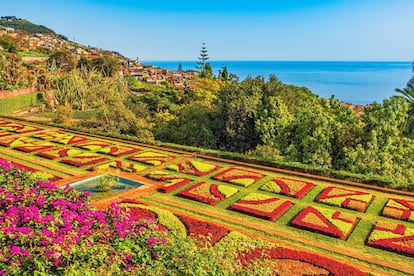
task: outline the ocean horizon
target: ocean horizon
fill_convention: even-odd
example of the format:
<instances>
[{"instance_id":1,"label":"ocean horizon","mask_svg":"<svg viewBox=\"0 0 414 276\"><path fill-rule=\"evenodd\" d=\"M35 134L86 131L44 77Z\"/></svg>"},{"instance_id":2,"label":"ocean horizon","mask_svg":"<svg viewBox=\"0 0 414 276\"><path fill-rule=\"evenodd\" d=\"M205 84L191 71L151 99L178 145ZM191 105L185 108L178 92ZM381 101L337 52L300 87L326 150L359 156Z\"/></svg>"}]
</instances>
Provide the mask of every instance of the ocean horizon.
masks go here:
<instances>
[{"instance_id":1,"label":"ocean horizon","mask_svg":"<svg viewBox=\"0 0 414 276\"><path fill-rule=\"evenodd\" d=\"M267 78L273 74L284 83L293 85L306 87L321 97L329 98L333 95L338 99L344 102L364 105L373 103L375 101L380 103L385 99L397 94L394 88L404 88L409 80L412 76L412 62L408 61L209 61L213 69L214 74L217 75L219 70L225 65L229 73L235 74L242 80L249 76L252 77L261 76ZM189 70L196 70L196 61L142 61L143 64L150 64L171 70L176 70L180 63L184 71Z\"/></svg>"}]
</instances>

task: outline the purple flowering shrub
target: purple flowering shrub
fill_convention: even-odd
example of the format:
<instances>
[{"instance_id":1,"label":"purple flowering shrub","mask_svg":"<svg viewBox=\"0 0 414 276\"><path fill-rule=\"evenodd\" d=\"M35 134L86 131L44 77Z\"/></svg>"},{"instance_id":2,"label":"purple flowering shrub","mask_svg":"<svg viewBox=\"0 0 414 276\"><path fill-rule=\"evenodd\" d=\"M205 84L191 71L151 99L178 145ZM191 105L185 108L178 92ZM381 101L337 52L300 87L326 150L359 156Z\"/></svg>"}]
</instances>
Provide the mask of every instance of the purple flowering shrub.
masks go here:
<instances>
[{"instance_id":1,"label":"purple flowering shrub","mask_svg":"<svg viewBox=\"0 0 414 276\"><path fill-rule=\"evenodd\" d=\"M236 265L232 254L221 250L197 246L197 242L188 238L177 238L164 229L158 229L157 224L150 220L136 220L132 213L115 203L107 210L94 210L88 200L88 195L69 189L58 189L52 182L33 179L31 175L11 166L8 161L0 159L0 275L49 274L126 274L149 274L156 275L174 271L179 274L191 271L199 275L206 271L215 272L234 271Z\"/></svg>"}]
</instances>

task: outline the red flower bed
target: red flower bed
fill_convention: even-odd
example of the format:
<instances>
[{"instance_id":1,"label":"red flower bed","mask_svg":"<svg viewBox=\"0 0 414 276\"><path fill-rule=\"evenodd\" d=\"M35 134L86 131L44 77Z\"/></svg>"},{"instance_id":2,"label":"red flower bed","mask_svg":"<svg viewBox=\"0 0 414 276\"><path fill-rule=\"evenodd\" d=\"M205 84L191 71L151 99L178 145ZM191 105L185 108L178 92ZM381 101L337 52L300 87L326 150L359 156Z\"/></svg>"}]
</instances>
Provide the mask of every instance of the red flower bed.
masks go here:
<instances>
[{"instance_id":1,"label":"red flower bed","mask_svg":"<svg viewBox=\"0 0 414 276\"><path fill-rule=\"evenodd\" d=\"M10 131L16 133L20 133L20 134L33 132L38 131L43 129L37 127L25 125L20 123L16 123L8 121L2 121L0 125L0 129L7 130L5 131Z\"/></svg>"},{"instance_id":2,"label":"red flower bed","mask_svg":"<svg viewBox=\"0 0 414 276\"><path fill-rule=\"evenodd\" d=\"M414 200L397 199L393 198L388 200L386 205L384 207L382 214L383 216L401 220L409 221L414 222Z\"/></svg>"},{"instance_id":3,"label":"red flower bed","mask_svg":"<svg viewBox=\"0 0 414 276\"><path fill-rule=\"evenodd\" d=\"M45 132L32 135L32 136L43 140L47 140L58 143L67 145L70 144L75 144L81 142L87 141L88 139L87 137L79 136L61 131L47 131L49 132Z\"/></svg>"},{"instance_id":4,"label":"red flower bed","mask_svg":"<svg viewBox=\"0 0 414 276\"><path fill-rule=\"evenodd\" d=\"M345 276L364 276L368 274L361 271L357 268L349 265L321 255L303 251L294 250L286 248L257 248L238 252L238 258L244 266L248 266L252 262L256 260L265 259L271 259L275 260L284 259L295 260L313 265L325 269L331 273L328 275Z\"/></svg>"},{"instance_id":5,"label":"red flower bed","mask_svg":"<svg viewBox=\"0 0 414 276\"><path fill-rule=\"evenodd\" d=\"M54 148L49 150L38 152L36 155L47 158L53 160L58 158L67 157L71 156L75 154L79 154L81 150L69 148Z\"/></svg>"},{"instance_id":6,"label":"red flower bed","mask_svg":"<svg viewBox=\"0 0 414 276\"><path fill-rule=\"evenodd\" d=\"M250 200L240 199L235 203L231 205L230 209L233 210L250 215L274 221L288 211L293 205L292 201L282 200L278 198L271 197L271 198L256 200Z\"/></svg>"},{"instance_id":7,"label":"red flower bed","mask_svg":"<svg viewBox=\"0 0 414 276\"><path fill-rule=\"evenodd\" d=\"M108 160L108 158L97 155L89 154L87 154L83 153L85 154L80 154L66 159L62 159L60 162L71 165L77 167L81 167L96 164Z\"/></svg>"},{"instance_id":8,"label":"red flower bed","mask_svg":"<svg viewBox=\"0 0 414 276\"><path fill-rule=\"evenodd\" d=\"M0 138L12 135L11 133L7 132L0 131Z\"/></svg>"},{"instance_id":9,"label":"red flower bed","mask_svg":"<svg viewBox=\"0 0 414 276\"><path fill-rule=\"evenodd\" d=\"M177 216L184 224L186 227L188 235L198 238L201 236L207 239L212 246L224 236L228 234L228 230L224 227L211 223L195 219L188 216L184 216L180 215L181 216Z\"/></svg>"},{"instance_id":10,"label":"red flower bed","mask_svg":"<svg viewBox=\"0 0 414 276\"><path fill-rule=\"evenodd\" d=\"M200 182L178 193L178 195L201 202L212 205L216 205L217 204L226 198L236 193L237 189L230 187L225 187L231 190L227 196L219 191L219 185L207 183L208 182Z\"/></svg>"},{"instance_id":11,"label":"red flower bed","mask_svg":"<svg viewBox=\"0 0 414 276\"><path fill-rule=\"evenodd\" d=\"M142 151L144 152L140 152L128 157L129 160L131 160L151 165L155 166L170 161L176 157L171 155L170 155L159 152L153 151Z\"/></svg>"},{"instance_id":12,"label":"red flower bed","mask_svg":"<svg viewBox=\"0 0 414 276\"><path fill-rule=\"evenodd\" d=\"M348 214L342 213L341 211L337 211L324 209L317 209L311 206L309 206L304 209L291 221L291 225L303 229L308 230L330 236L339 238L345 240L351 233L359 220L356 216Z\"/></svg>"},{"instance_id":13,"label":"red flower bed","mask_svg":"<svg viewBox=\"0 0 414 276\"><path fill-rule=\"evenodd\" d=\"M297 198L301 198L305 196L315 185L313 183L295 179L290 178L280 177L281 178L276 178L262 186L261 190L278 193L289 196Z\"/></svg>"},{"instance_id":14,"label":"red flower bed","mask_svg":"<svg viewBox=\"0 0 414 276\"><path fill-rule=\"evenodd\" d=\"M170 174L163 172L154 171L144 176L150 179L158 181L166 182L164 186L160 187L159 190L163 192L168 193L191 182L192 181L191 179L175 175Z\"/></svg>"},{"instance_id":15,"label":"red flower bed","mask_svg":"<svg viewBox=\"0 0 414 276\"><path fill-rule=\"evenodd\" d=\"M106 154L117 157L134 153L140 150L140 149L137 148L132 146L122 145L114 145L116 146L112 146L101 148L103 149L98 150L98 152Z\"/></svg>"},{"instance_id":16,"label":"red flower bed","mask_svg":"<svg viewBox=\"0 0 414 276\"><path fill-rule=\"evenodd\" d=\"M195 159L190 159L176 164L168 166L168 169L176 171L182 173L189 174L197 176L204 176L212 172L221 168L220 166L202 161L194 160Z\"/></svg>"},{"instance_id":17,"label":"red flower bed","mask_svg":"<svg viewBox=\"0 0 414 276\"><path fill-rule=\"evenodd\" d=\"M79 143L78 142L75 146L83 149L92 150L92 151L99 150L106 147L113 145L113 143L105 141L95 140L90 140L85 142Z\"/></svg>"},{"instance_id":18,"label":"red flower bed","mask_svg":"<svg viewBox=\"0 0 414 276\"><path fill-rule=\"evenodd\" d=\"M345 208L361 212L365 212L368 207L372 201L374 197L373 195L367 192L357 191L349 189L342 188L334 186L330 186L323 191L316 199L317 202L325 203L326 204Z\"/></svg>"},{"instance_id":19,"label":"red flower bed","mask_svg":"<svg viewBox=\"0 0 414 276\"><path fill-rule=\"evenodd\" d=\"M42 150L46 150L54 147L54 145L50 143L42 141L39 141L29 137L23 137L25 136L21 137L16 137L8 138L0 140L0 145L7 147L11 147L17 150L23 151L29 153Z\"/></svg>"},{"instance_id":20,"label":"red flower bed","mask_svg":"<svg viewBox=\"0 0 414 276\"><path fill-rule=\"evenodd\" d=\"M405 255L410 256L414 256L414 228L410 228L404 225L386 222L377 222L370 235L367 242L370 246Z\"/></svg>"},{"instance_id":21,"label":"red flower bed","mask_svg":"<svg viewBox=\"0 0 414 276\"><path fill-rule=\"evenodd\" d=\"M129 213L131 214L134 219L139 221L140 220L154 221L157 220L158 216L156 213L150 210L137 207L134 207L128 206ZM155 224L157 227L159 229L163 231L167 231L167 228L163 225L157 222L155 222Z\"/></svg>"},{"instance_id":22,"label":"red flower bed","mask_svg":"<svg viewBox=\"0 0 414 276\"><path fill-rule=\"evenodd\" d=\"M94 171L105 170L109 168L119 169L119 170L130 173L133 173L141 171L147 168L145 165L137 164L136 163L119 160L113 160L108 162L100 164L96 166L89 168L89 170Z\"/></svg>"},{"instance_id":23,"label":"red flower bed","mask_svg":"<svg viewBox=\"0 0 414 276\"><path fill-rule=\"evenodd\" d=\"M264 174L254 171L239 168L235 168L231 167L213 176L213 179L224 182L226 182L230 183L247 187L253 184L263 177L264 177Z\"/></svg>"}]
</instances>

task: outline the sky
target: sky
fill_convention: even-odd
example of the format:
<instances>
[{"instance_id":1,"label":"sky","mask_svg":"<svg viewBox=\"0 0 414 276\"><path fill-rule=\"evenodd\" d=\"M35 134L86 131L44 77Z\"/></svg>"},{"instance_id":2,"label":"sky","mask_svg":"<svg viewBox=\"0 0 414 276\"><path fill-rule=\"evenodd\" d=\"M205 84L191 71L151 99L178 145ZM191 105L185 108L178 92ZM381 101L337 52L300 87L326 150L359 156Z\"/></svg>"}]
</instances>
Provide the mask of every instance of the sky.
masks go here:
<instances>
[{"instance_id":1,"label":"sky","mask_svg":"<svg viewBox=\"0 0 414 276\"><path fill-rule=\"evenodd\" d=\"M414 0L257 0L208 0L204 1L128 0L24 0L17 1L0 0L0 15L16 16L50 28L81 44L117 51L130 58L138 58L144 61L187 61L196 60L199 55L202 43L205 43L211 60L316 60L409 61L414 60L414 39L413 35L414 23Z\"/></svg>"}]
</instances>

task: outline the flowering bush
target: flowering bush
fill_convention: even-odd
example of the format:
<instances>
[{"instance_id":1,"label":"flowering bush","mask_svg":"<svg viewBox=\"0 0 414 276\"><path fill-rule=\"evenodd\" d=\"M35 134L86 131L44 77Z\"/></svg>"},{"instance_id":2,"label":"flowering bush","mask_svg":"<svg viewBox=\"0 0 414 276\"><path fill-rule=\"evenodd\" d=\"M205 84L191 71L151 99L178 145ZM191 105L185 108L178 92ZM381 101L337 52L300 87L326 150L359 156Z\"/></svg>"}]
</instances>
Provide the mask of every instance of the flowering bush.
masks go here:
<instances>
[{"instance_id":1,"label":"flowering bush","mask_svg":"<svg viewBox=\"0 0 414 276\"><path fill-rule=\"evenodd\" d=\"M56 188L53 183L33 179L27 174L13 168L9 162L0 159L0 275L7 274L14 275L39 274L70 275L74 274L93 275L125 274L132 275L163 275L168 274L183 275L189 272L199 275L224 273L228 275L241 268L235 260L233 254L216 247L198 247L196 241L186 238L180 238L167 232L158 230L154 224L145 220L137 220L134 214L116 204L111 205L107 211L93 210L87 200L88 195L79 193L73 190Z\"/></svg>"},{"instance_id":2,"label":"flowering bush","mask_svg":"<svg viewBox=\"0 0 414 276\"><path fill-rule=\"evenodd\" d=\"M281 216L290 209L293 204L291 201L286 200L282 200L274 197L256 193L250 193L243 198L232 204L230 208L240 212L258 217L267 219L273 221Z\"/></svg>"},{"instance_id":3,"label":"flowering bush","mask_svg":"<svg viewBox=\"0 0 414 276\"><path fill-rule=\"evenodd\" d=\"M285 195L297 198L301 198L307 194L315 185L313 183L290 178L280 177L281 178L276 178L269 182L268 182L261 187L261 190L276 193Z\"/></svg>"},{"instance_id":4,"label":"flowering bush","mask_svg":"<svg viewBox=\"0 0 414 276\"><path fill-rule=\"evenodd\" d=\"M295 226L299 228L308 230L320 233L326 235L336 237L345 240L351 233L359 220L356 216L338 211L319 208L309 206L304 209L291 221L291 225Z\"/></svg>"},{"instance_id":5,"label":"flowering bush","mask_svg":"<svg viewBox=\"0 0 414 276\"><path fill-rule=\"evenodd\" d=\"M370 235L367 243L371 246L405 255L414 256L414 228L409 227L405 226L405 225L379 221L377 222Z\"/></svg>"},{"instance_id":6,"label":"flowering bush","mask_svg":"<svg viewBox=\"0 0 414 276\"><path fill-rule=\"evenodd\" d=\"M316 199L317 202L325 203L326 204L345 208L361 212L364 212L372 201L374 197L373 195L367 192L357 191L349 189L342 188L334 186L330 186L321 192Z\"/></svg>"},{"instance_id":7,"label":"flowering bush","mask_svg":"<svg viewBox=\"0 0 414 276\"><path fill-rule=\"evenodd\" d=\"M214 171L219 169L220 167L221 166L193 159L189 159L179 163L175 165L169 165L167 168L174 171L198 176L204 176Z\"/></svg>"},{"instance_id":8,"label":"flowering bush","mask_svg":"<svg viewBox=\"0 0 414 276\"><path fill-rule=\"evenodd\" d=\"M264 174L254 171L238 168L233 168L233 167L225 170L213 176L213 179L220 181L226 182L242 186L247 187L253 184L263 177L264 177Z\"/></svg>"}]
</instances>

